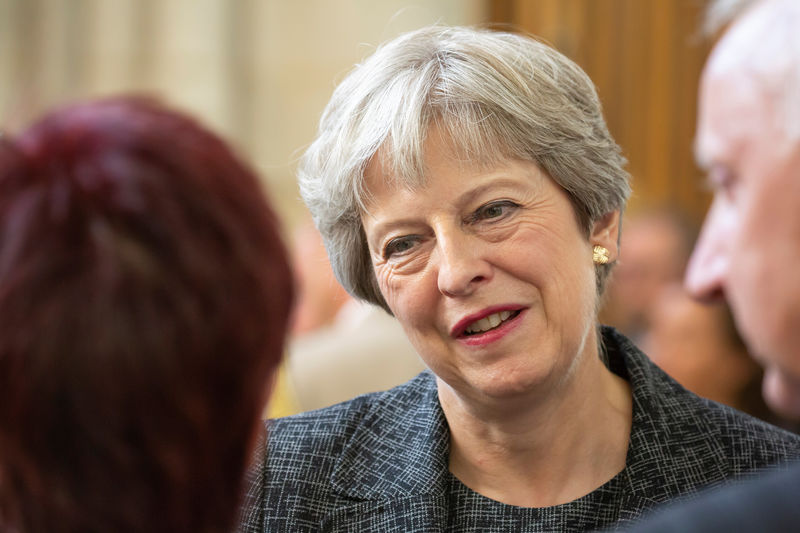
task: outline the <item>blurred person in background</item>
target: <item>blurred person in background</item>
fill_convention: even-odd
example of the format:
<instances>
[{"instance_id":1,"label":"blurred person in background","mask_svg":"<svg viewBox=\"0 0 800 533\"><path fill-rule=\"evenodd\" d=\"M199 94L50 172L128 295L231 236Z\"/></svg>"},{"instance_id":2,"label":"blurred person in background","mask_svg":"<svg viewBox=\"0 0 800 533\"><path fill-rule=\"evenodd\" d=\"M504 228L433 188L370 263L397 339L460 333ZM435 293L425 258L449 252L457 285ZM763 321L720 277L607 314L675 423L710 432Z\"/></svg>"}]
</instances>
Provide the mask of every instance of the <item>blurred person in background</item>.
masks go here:
<instances>
[{"instance_id":1,"label":"blurred person in background","mask_svg":"<svg viewBox=\"0 0 800 533\"><path fill-rule=\"evenodd\" d=\"M291 353L297 351L290 348L293 342L306 337L314 337L317 331L331 327L339 311L351 298L336 280L332 271L319 233L310 221L304 221L292 231L289 247L296 289L295 302L290 319L290 330L287 341L287 352ZM290 374L289 362L291 358L286 356L278 370L273 391L264 413L264 418L272 418L290 415L310 409L309 404L303 397L309 394L316 394L316 385L299 384L299 388L294 384L295 380ZM325 385L336 387L336 381L326 381Z\"/></svg>"},{"instance_id":2,"label":"blurred person in background","mask_svg":"<svg viewBox=\"0 0 800 533\"><path fill-rule=\"evenodd\" d=\"M646 336L651 324L651 311L658 294L664 287L682 280L696 233L683 215L674 209L659 208L642 211L638 214L625 217L624 228L621 238L621 253L604 299L601 319L606 323L615 327L635 342L639 342Z\"/></svg>"},{"instance_id":3,"label":"blurred person in background","mask_svg":"<svg viewBox=\"0 0 800 533\"><path fill-rule=\"evenodd\" d=\"M715 195L687 270L686 286L693 295L708 300L724 299L729 303L738 328L754 357L765 367L763 391L768 404L785 418L800 419L800 277L797 273L800 257L800 36L800 3L795 0L714 1L709 10L710 19L734 19L712 51L701 78L698 126L695 148L699 162L706 170ZM761 478L708 493L693 502L664 510L636 530L649 532L796 531L800 522L800 464Z\"/></svg>"},{"instance_id":4,"label":"blurred person in background","mask_svg":"<svg viewBox=\"0 0 800 533\"><path fill-rule=\"evenodd\" d=\"M298 296L288 348L288 353L276 392L284 391L283 396L270 403L270 417L286 415L328 406L365 393L384 390L405 382L423 370L425 366L408 340L398 322L380 307L352 298L336 280L326 253L321 236L310 221L298 227L294 235L293 264L298 282Z\"/></svg>"},{"instance_id":5,"label":"blurred person in background","mask_svg":"<svg viewBox=\"0 0 800 533\"><path fill-rule=\"evenodd\" d=\"M291 245L292 264L297 282L297 301L292 314L290 333L291 337L298 338L334 323L338 312L351 299L345 289L339 284L334 275L320 235L311 221L307 219L294 230Z\"/></svg>"},{"instance_id":6,"label":"blurred person in background","mask_svg":"<svg viewBox=\"0 0 800 533\"><path fill-rule=\"evenodd\" d=\"M264 428L258 421L282 352L293 290L290 270L275 217L254 174L223 141L190 118L148 100L121 97L69 106L51 113L17 135L0 139L0 530L12 532L229 532L239 504L245 469Z\"/></svg>"},{"instance_id":7,"label":"blurred person in background","mask_svg":"<svg viewBox=\"0 0 800 533\"><path fill-rule=\"evenodd\" d=\"M651 324L647 336L643 339L642 347L655 363L682 385L698 395L730 406L772 423L780 422L768 409L761 395L762 368L750 357L746 346L736 330L730 311L724 303L705 305L694 300L679 283L664 288L655 298L651 315Z\"/></svg>"},{"instance_id":8,"label":"blurred person in background","mask_svg":"<svg viewBox=\"0 0 800 533\"><path fill-rule=\"evenodd\" d=\"M382 46L341 81L324 112L317 137L304 156L299 169L300 190L323 237L336 276L348 292L393 314L430 370L389 391L370 394L331 407L267 422L269 443L250 485L253 505L245 514L242 531L581 531L635 518L652 506L800 455L800 438L730 408L704 400L680 387L619 332L598 324L597 313L606 278L619 255L619 220L629 193L625 161L607 129L593 83L579 67L557 51L527 36L471 28L434 26L407 33Z\"/></svg>"}]
</instances>

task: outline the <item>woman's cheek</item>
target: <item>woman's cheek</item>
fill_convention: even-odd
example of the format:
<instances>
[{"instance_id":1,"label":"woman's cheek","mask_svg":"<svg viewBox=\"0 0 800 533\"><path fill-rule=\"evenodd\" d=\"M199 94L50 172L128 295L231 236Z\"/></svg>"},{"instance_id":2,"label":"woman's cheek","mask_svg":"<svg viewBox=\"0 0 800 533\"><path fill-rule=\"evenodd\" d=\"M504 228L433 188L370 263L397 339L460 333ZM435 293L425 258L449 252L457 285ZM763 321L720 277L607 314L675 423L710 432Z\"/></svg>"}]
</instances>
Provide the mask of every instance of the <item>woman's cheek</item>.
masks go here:
<instances>
[{"instance_id":1,"label":"woman's cheek","mask_svg":"<svg viewBox=\"0 0 800 533\"><path fill-rule=\"evenodd\" d=\"M387 264L375 268L375 274L378 281L378 285L382 294L384 299L392 310L395 314L395 302L400 284L400 279L403 276L398 276L396 271Z\"/></svg>"},{"instance_id":2,"label":"woman's cheek","mask_svg":"<svg viewBox=\"0 0 800 533\"><path fill-rule=\"evenodd\" d=\"M430 284L426 283L427 277L424 272L417 272L410 274L393 269L388 269L379 276L379 286L383 296L396 318L405 325L417 322L421 311L430 310L432 304L431 299L430 288L425 288Z\"/></svg>"}]
</instances>

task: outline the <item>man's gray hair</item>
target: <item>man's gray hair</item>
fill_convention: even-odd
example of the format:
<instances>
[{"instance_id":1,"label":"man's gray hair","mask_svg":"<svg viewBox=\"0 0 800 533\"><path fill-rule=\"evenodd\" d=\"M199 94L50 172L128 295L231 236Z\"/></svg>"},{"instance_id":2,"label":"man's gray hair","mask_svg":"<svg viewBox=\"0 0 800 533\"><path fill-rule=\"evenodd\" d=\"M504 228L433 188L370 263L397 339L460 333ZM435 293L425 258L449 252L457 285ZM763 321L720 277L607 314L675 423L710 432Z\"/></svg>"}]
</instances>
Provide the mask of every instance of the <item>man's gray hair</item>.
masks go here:
<instances>
[{"instance_id":1,"label":"man's gray hair","mask_svg":"<svg viewBox=\"0 0 800 533\"><path fill-rule=\"evenodd\" d=\"M707 35L713 35L715 34L730 23L759 0L711 0L706 8L705 15L703 22L703 32Z\"/></svg>"},{"instance_id":2,"label":"man's gray hair","mask_svg":"<svg viewBox=\"0 0 800 533\"><path fill-rule=\"evenodd\" d=\"M300 192L322 234L336 277L351 294L389 310L378 288L361 220L370 196L364 184L364 170L377 154L398 185L413 188L425 184L424 143L430 127L435 124L449 139L458 157L468 163L484 165L510 158L533 161L569 194L578 222L588 237L593 222L616 210L622 210L631 190L623 156L607 129L592 81L576 64L552 48L529 37L475 28L432 26L402 35L384 45L357 67L338 85L321 119L318 136L303 156L299 168ZM596 273L600 292L611 265L602 265Z\"/></svg>"},{"instance_id":3,"label":"man's gray hair","mask_svg":"<svg viewBox=\"0 0 800 533\"><path fill-rule=\"evenodd\" d=\"M800 0L718 0L708 7L734 18L712 54L711 65L720 48L726 48L726 43L737 43L736 64L723 63L731 67L747 73L771 102L776 124L792 139L800 141Z\"/></svg>"}]
</instances>

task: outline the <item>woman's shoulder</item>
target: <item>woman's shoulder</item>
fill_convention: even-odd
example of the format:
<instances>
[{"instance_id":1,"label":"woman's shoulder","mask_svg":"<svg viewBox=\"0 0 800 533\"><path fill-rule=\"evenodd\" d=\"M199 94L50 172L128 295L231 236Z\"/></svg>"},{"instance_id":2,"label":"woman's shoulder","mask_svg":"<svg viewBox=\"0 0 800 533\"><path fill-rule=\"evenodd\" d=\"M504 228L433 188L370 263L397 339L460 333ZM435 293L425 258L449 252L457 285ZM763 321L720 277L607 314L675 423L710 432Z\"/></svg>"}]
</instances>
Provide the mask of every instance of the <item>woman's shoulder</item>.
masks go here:
<instances>
[{"instance_id":1,"label":"woman's shoulder","mask_svg":"<svg viewBox=\"0 0 800 533\"><path fill-rule=\"evenodd\" d=\"M626 469L631 492L651 502L662 502L688 495L706 487L753 475L759 472L800 458L800 437L731 408L697 396L684 388L660 369L632 343L619 333L603 330L604 342L611 369L629 381L633 396L633 417Z\"/></svg>"},{"instance_id":2,"label":"woman's shoulder","mask_svg":"<svg viewBox=\"0 0 800 533\"><path fill-rule=\"evenodd\" d=\"M800 458L800 436L726 405L701 397L686 389L650 362L661 376L655 378L655 389L658 393L655 399L662 404L661 414L664 423L675 440L694 441L702 442L702 437L712 440L723 451L731 463L740 463L754 467L767 466L777 462Z\"/></svg>"},{"instance_id":3,"label":"woman's shoulder","mask_svg":"<svg viewBox=\"0 0 800 533\"><path fill-rule=\"evenodd\" d=\"M765 466L790 460L800 459L800 436L730 407L706 399L700 398L687 391L698 404L698 412L703 413L708 429L714 433L722 447L731 453L731 462L747 469L750 465Z\"/></svg>"},{"instance_id":4,"label":"woman's shoulder","mask_svg":"<svg viewBox=\"0 0 800 533\"><path fill-rule=\"evenodd\" d=\"M391 431L393 427L405 425L408 420L418 416L420 409L433 409L432 400L436 398L435 378L429 371L425 371L409 381L386 391L364 394L347 401L323 408L267 421L268 446L271 453L283 453L293 455L299 453L308 453L318 456L326 450L335 455L340 444L349 440L356 431L362 429L366 423L374 431Z\"/></svg>"},{"instance_id":5,"label":"woman's shoulder","mask_svg":"<svg viewBox=\"0 0 800 533\"><path fill-rule=\"evenodd\" d=\"M662 435L660 441L665 451L673 456L677 468L701 468L711 478L729 479L754 474L765 469L800 459L800 436L789 432L735 409L698 396L682 387L666 375L665 383L656 399L664 405L655 416L652 409L646 418L660 424Z\"/></svg>"},{"instance_id":6,"label":"woman's shoulder","mask_svg":"<svg viewBox=\"0 0 800 533\"><path fill-rule=\"evenodd\" d=\"M391 496L396 486L411 486L419 476L419 471L431 462L419 458L436 458L446 441L446 431L436 393L435 379L428 370L404 384L384 392L370 393L336 405L287 417L269 420L266 426L266 447L259 450L249 481L241 531L300 530L302 523L313 529L327 514L365 499Z\"/></svg>"},{"instance_id":7,"label":"woman's shoulder","mask_svg":"<svg viewBox=\"0 0 800 533\"><path fill-rule=\"evenodd\" d=\"M634 417L639 419L646 437L655 442L660 442L664 450L679 450L683 455L704 454L717 457L731 473L737 474L800 458L800 436L796 435L730 407L702 398L687 390L664 372L628 340L618 333L605 331L608 350L615 352L609 357L623 359L616 364L623 364L634 395Z\"/></svg>"}]
</instances>

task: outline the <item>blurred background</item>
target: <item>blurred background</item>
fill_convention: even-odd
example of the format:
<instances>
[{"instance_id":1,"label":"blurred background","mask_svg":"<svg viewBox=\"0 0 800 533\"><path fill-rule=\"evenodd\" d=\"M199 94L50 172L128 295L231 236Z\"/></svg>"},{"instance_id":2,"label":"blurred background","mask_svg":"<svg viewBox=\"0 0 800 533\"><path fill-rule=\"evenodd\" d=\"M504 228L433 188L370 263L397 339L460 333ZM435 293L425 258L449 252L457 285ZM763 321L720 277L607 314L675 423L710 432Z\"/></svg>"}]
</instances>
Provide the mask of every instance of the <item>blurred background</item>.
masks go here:
<instances>
[{"instance_id":1,"label":"blurred background","mask_svg":"<svg viewBox=\"0 0 800 533\"><path fill-rule=\"evenodd\" d=\"M0 127L11 131L53 105L93 96L131 91L152 93L198 116L234 143L257 166L290 228L303 217L294 179L295 161L314 134L318 118L334 87L352 65L370 53L376 45L403 32L436 22L451 24L485 24L537 34L578 62L597 84L611 131L629 158L635 193L629 212L662 205L676 205L693 220L699 220L709 199L699 186L691 154L697 78L709 45L697 36L702 0L0 0Z\"/></svg>"},{"instance_id":2,"label":"blurred background","mask_svg":"<svg viewBox=\"0 0 800 533\"><path fill-rule=\"evenodd\" d=\"M295 187L296 161L315 134L318 119L337 82L379 44L399 34L428 24L481 25L538 35L581 65L596 83L611 133L623 148L633 179L633 194L625 218L620 261L610 285L602 318L647 347L651 356L681 382L700 393L766 417L757 391L761 371L750 363L725 308L701 308L687 300L679 285L686 261L710 197L692 157L698 78L711 44L700 32L704 0L0 0L0 130L13 132L50 107L90 97L131 92L151 94L193 114L225 136L257 169L285 224L287 240L292 246L301 287L287 365L280 379L272 414L283 414L317 407L404 381L423 367L395 322L380 310L359 308L337 285ZM724 378L719 368L736 368ZM335 392L326 387L348 383Z\"/></svg>"},{"instance_id":3,"label":"blurred background","mask_svg":"<svg viewBox=\"0 0 800 533\"><path fill-rule=\"evenodd\" d=\"M483 0L79 0L0 0L0 127L12 131L51 106L78 99L122 92L149 93L192 113L226 137L257 167L289 228L304 214L294 180L295 160L312 139L321 113L334 87L352 65L371 52L376 45L403 32L431 23L470 24L486 22L489 6Z\"/></svg>"}]
</instances>

